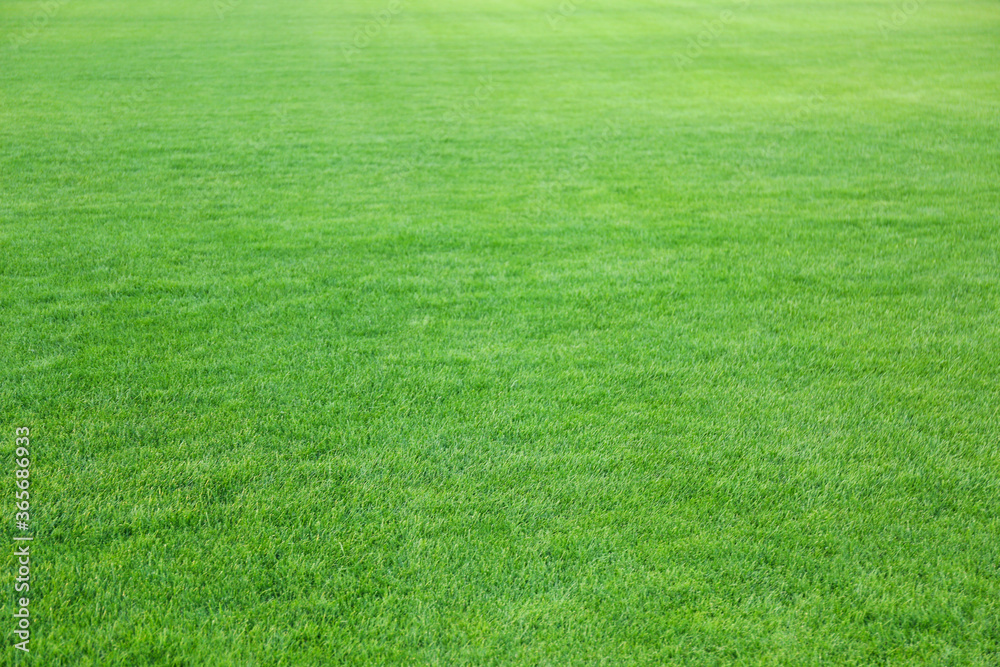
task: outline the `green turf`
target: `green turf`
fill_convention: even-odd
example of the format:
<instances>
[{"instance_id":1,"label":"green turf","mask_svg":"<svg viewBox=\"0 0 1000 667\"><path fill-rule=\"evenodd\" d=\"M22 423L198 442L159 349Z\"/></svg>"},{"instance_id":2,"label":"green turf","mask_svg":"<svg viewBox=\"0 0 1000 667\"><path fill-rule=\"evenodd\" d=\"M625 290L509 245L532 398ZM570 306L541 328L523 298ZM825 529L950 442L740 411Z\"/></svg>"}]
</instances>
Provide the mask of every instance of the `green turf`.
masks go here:
<instances>
[{"instance_id":1,"label":"green turf","mask_svg":"<svg viewBox=\"0 0 1000 667\"><path fill-rule=\"evenodd\" d=\"M14 545L14 427L32 428L32 653L13 650L14 546L3 547L2 665L333 665L1000 664L1000 6L996 1L738 0L717 3L641 0L173 1L9 0L0 5L0 416L5 542Z\"/></svg>"}]
</instances>

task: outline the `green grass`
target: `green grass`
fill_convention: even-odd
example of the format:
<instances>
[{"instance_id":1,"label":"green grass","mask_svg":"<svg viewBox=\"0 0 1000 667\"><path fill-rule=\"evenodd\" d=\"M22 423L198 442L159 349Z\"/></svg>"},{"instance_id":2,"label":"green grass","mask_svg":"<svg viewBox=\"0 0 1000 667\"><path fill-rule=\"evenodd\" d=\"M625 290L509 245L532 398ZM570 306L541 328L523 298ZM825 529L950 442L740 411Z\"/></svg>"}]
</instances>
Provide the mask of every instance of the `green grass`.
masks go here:
<instances>
[{"instance_id":1,"label":"green grass","mask_svg":"<svg viewBox=\"0 0 1000 667\"><path fill-rule=\"evenodd\" d=\"M13 547L3 549L2 665L331 665L1000 664L1000 6L994 0L924 1L902 16L888 0L685 3L672 0L408 0L357 54L344 53L384 1L9 1L0 6L0 421L5 542L14 544L14 427L32 428L32 654L13 650ZM733 12L689 63L678 58L724 10Z\"/></svg>"}]
</instances>

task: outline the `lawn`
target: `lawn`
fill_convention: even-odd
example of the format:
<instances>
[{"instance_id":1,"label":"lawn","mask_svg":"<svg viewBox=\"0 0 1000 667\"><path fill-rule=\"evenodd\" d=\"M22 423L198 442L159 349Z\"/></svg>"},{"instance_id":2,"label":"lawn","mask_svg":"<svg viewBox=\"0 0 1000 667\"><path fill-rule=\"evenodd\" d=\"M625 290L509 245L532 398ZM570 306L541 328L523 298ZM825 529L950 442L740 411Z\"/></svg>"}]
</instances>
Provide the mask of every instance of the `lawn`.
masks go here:
<instances>
[{"instance_id":1,"label":"lawn","mask_svg":"<svg viewBox=\"0 0 1000 667\"><path fill-rule=\"evenodd\" d=\"M1000 664L1000 5L994 0L363 0L147 0L6 0L0 9L0 498L4 510L0 665L94 666ZM15 537L31 533L30 654L15 647ZM15 428L30 428L30 526L15 527Z\"/></svg>"}]
</instances>

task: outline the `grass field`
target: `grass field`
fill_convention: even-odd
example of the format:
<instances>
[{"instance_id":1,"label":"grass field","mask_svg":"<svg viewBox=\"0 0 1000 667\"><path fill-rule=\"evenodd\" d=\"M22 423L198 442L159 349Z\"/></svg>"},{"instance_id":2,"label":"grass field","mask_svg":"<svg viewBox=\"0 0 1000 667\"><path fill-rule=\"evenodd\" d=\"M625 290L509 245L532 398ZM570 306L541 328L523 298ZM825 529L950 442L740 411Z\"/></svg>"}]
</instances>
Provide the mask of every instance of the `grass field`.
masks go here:
<instances>
[{"instance_id":1,"label":"grass field","mask_svg":"<svg viewBox=\"0 0 1000 667\"><path fill-rule=\"evenodd\" d=\"M3 523L2 665L515 665L1000 664L1000 5L994 0L741 0L191 1L9 0L0 5L0 428ZM31 653L14 646L15 427L30 427Z\"/></svg>"}]
</instances>

